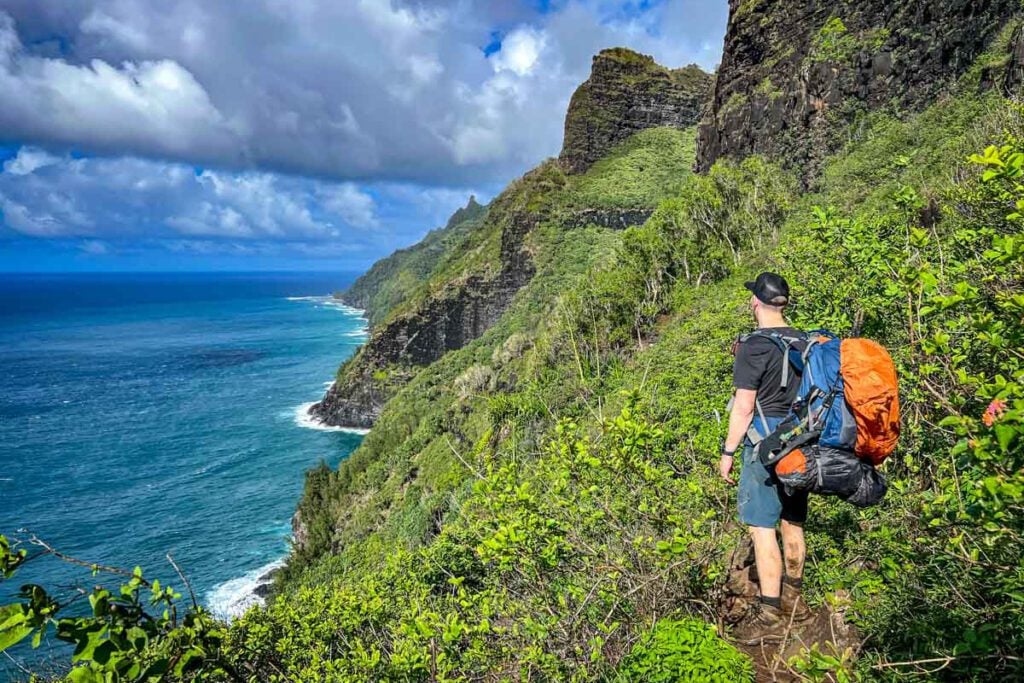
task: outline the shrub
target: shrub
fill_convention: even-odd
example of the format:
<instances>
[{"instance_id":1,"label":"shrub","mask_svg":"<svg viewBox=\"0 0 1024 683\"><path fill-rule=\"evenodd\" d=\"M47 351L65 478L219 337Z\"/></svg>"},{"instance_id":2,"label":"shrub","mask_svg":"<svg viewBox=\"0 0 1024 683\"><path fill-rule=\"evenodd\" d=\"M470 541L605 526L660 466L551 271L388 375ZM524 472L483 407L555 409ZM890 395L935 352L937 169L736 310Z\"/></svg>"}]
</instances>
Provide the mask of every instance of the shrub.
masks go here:
<instances>
[{"instance_id":1,"label":"shrub","mask_svg":"<svg viewBox=\"0 0 1024 683\"><path fill-rule=\"evenodd\" d=\"M637 643L618 669L618 681L644 681L648 683L668 683L688 681L704 683L738 683L754 680L753 666L749 658L719 637L714 626L695 618L687 617L680 619L662 619L657 622L649 634Z\"/></svg>"},{"instance_id":2,"label":"shrub","mask_svg":"<svg viewBox=\"0 0 1024 683\"><path fill-rule=\"evenodd\" d=\"M481 365L473 365L467 369L455 379L454 386L456 392L461 399L465 399L479 393L488 392L494 389L495 377L493 370L490 367Z\"/></svg>"}]
</instances>

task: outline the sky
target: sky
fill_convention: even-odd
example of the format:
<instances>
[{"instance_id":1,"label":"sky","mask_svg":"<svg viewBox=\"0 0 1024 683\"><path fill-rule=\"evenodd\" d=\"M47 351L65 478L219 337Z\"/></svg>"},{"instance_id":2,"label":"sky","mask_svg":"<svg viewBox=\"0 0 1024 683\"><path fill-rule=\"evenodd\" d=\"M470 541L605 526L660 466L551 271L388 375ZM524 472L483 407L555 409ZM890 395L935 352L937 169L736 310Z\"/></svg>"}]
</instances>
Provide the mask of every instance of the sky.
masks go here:
<instances>
[{"instance_id":1,"label":"sky","mask_svg":"<svg viewBox=\"0 0 1024 683\"><path fill-rule=\"evenodd\" d=\"M510 181L560 150L565 109L573 91L588 75L592 56L605 47L628 46L672 68L695 62L710 71L719 61L727 16L726 0L244 0L0 0L0 271L359 270L439 226L472 195L486 203Z\"/></svg>"}]
</instances>

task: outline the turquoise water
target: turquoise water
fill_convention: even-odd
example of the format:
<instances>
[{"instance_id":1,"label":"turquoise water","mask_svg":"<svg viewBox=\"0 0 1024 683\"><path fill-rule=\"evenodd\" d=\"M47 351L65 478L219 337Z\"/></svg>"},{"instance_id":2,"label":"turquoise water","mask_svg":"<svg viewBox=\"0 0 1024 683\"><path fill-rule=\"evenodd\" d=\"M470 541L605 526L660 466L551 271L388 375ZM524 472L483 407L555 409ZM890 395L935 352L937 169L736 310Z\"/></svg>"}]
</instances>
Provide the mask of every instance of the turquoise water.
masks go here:
<instances>
[{"instance_id":1,"label":"turquoise water","mask_svg":"<svg viewBox=\"0 0 1024 683\"><path fill-rule=\"evenodd\" d=\"M164 554L171 553L189 577L201 601L222 615L236 612L251 602L255 580L286 554L290 519L301 491L304 471L322 460L334 467L360 443L360 433L322 429L301 420L301 408L320 397L339 364L365 339L365 321L358 312L331 301L327 295L352 280L350 274L230 275L122 275L0 276L0 533L25 537L24 527L63 551L86 560L127 567L142 565L147 575L181 587ZM0 594L9 596L21 583L90 586L88 573L45 557L24 567L14 579L0 583ZM12 664L0 657L0 681Z\"/></svg>"}]
</instances>

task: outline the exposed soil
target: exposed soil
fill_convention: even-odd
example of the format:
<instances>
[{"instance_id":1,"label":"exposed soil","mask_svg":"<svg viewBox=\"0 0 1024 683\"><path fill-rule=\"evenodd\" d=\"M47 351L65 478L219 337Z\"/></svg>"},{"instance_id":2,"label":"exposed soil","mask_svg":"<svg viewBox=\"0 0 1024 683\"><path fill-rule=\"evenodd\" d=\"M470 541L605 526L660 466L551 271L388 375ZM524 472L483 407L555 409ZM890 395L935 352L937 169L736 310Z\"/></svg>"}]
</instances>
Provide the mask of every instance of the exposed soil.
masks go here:
<instances>
[{"instance_id":1,"label":"exposed soil","mask_svg":"<svg viewBox=\"0 0 1024 683\"><path fill-rule=\"evenodd\" d=\"M749 655L755 663L757 682L768 681L788 682L802 680L787 664L790 658L817 644L820 651L827 653L841 653L851 647L855 653L860 646L860 638L853 626L845 623L843 614L824 604L813 609L813 617L803 622L792 622L785 638L781 643L767 643L752 646L736 644L737 648ZM754 601L758 600L759 590L752 543L747 539L735 550L731 559L721 617L725 625L735 626L742 622ZM842 604L841 598L837 603Z\"/></svg>"}]
</instances>

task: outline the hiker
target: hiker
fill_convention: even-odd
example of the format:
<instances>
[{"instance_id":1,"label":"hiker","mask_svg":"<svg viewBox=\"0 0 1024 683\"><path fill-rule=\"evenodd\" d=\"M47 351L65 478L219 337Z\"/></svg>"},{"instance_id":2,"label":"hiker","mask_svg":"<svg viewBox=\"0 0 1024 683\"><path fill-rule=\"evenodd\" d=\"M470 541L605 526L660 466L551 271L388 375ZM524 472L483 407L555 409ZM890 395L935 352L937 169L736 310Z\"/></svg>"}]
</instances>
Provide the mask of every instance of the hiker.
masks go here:
<instances>
[{"instance_id":1,"label":"hiker","mask_svg":"<svg viewBox=\"0 0 1024 683\"><path fill-rule=\"evenodd\" d=\"M735 393L731 406L728 433L723 444L719 466L720 475L729 484L734 484L734 463L741 457L738 494L739 519L748 528L753 543L761 596L752 613L734 631L734 638L745 645L781 639L790 621L802 621L812 616L800 593L806 549L803 528L807 516L808 496L807 491L795 491L790 496L756 456L754 446L783 420L796 397L800 381L789 361L789 349L799 352L806 343L802 333L787 324L783 314L790 297L788 282L778 274L765 272L744 286L752 292L750 304L757 326L754 332L740 337L735 348L733 379ZM780 521L785 565L776 536L776 528Z\"/></svg>"}]
</instances>

